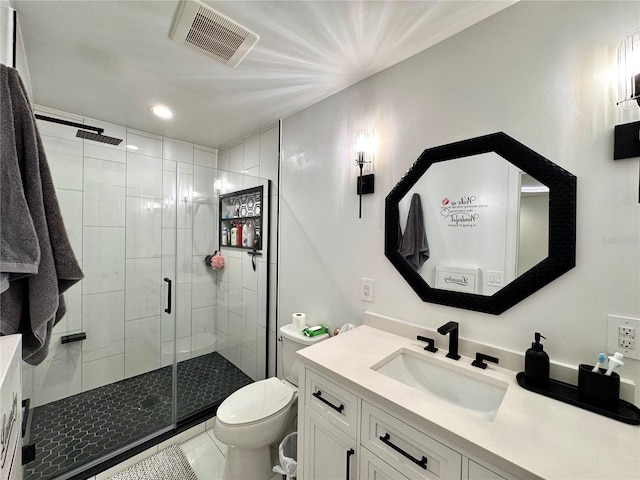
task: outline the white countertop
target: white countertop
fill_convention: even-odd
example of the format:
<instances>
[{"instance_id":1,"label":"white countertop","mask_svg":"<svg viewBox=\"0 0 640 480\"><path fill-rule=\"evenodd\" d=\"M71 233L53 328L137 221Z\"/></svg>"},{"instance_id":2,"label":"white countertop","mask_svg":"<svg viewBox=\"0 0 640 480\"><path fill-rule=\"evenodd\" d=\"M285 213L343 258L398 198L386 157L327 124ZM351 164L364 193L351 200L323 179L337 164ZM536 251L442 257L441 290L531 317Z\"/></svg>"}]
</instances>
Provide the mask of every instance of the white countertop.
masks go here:
<instances>
[{"instance_id":1,"label":"white countertop","mask_svg":"<svg viewBox=\"0 0 640 480\"><path fill-rule=\"evenodd\" d=\"M422 351L425 344L364 325L325 341L298 351L299 358L307 365L321 373L337 375L337 379L361 396L395 409L418 428L422 427L465 449L509 470L516 466L521 475L553 479L599 480L614 479L640 479L640 426L629 425L526 390L518 385L515 372L490 364L485 371L471 366L471 359L463 357L457 362L447 358L442 350L434 354ZM494 421L489 421L472 414L461 408L417 390L385 376L369 368L400 349L404 348L436 357L444 362L451 362L473 373L492 377L509 385Z\"/></svg>"}]
</instances>

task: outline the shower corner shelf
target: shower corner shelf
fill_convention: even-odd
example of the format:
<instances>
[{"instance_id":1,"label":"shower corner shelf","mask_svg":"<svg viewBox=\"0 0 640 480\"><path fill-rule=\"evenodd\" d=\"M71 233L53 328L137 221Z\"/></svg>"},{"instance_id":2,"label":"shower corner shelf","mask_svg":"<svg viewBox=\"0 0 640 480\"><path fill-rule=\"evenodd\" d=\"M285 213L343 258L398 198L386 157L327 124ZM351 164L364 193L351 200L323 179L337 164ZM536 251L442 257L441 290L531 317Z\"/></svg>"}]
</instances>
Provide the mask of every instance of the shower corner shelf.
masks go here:
<instances>
[{"instance_id":1,"label":"shower corner shelf","mask_svg":"<svg viewBox=\"0 0 640 480\"><path fill-rule=\"evenodd\" d=\"M237 191L226 194L220 195L219 210L219 244L221 248L239 249L259 251L262 250L264 193L263 186L259 186L251 188ZM232 244L230 232L234 225L241 225L243 228L250 223L254 229L254 242L250 245L242 245L242 238L240 238L240 244ZM225 226L228 233L227 241L223 243L223 229Z\"/></svg>"}]
</instances>

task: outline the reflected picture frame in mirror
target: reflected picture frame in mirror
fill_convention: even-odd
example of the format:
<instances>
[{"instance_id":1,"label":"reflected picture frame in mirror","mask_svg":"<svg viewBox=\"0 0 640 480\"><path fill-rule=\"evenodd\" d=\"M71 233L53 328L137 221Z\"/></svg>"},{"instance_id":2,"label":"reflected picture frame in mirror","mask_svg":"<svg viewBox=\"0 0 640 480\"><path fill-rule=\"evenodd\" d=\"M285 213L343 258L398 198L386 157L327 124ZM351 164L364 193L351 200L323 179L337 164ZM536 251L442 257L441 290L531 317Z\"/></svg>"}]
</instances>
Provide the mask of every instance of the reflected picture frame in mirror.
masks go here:
<instances>
[{"instance_id":1,"label":"reflected picture frame in mirror","mask_svg":"<svg viewBox=\"0 0 640 480\"><path fill-rule=\"evenodd\" d=\"M575 266L576 214L576 197L577 181L575 176L503 132L499 132L425 150L389 194L386 199L385 212L385 255L423 301L494 314L502 313L565 273ZM471 161L491 152L496 154L549 189L548 211L548 256L490 295L434 288L399 252L400 231L401 227L400 204L431 166L450 160L459 159Z\"/></svg>"}]
</instances>

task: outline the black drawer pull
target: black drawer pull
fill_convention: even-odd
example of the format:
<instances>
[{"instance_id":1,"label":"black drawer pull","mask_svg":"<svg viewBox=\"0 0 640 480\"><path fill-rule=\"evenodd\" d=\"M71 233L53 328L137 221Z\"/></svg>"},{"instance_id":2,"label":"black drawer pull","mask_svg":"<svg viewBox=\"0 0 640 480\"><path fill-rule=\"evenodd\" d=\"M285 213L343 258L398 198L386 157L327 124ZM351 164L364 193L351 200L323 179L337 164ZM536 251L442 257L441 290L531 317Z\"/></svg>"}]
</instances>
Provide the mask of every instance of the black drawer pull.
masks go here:
<instances>
[{"instance_id":1,"label":"black drawer pull","mask_svg":"<svg viewBox=\"0 0 640 480\"><path fill-rule=\"evenodd\" d=\"M82 333L73 334L69 335L61 336L61 344L71 343L73 342L85 340L87 336L85 332L80 332Z\"/></svg>"},{"instance_id":2,"label":"black drawer pull","mask_svg":"<svg viewBox=\"0 0 640 480\"><path fill-rule=\"evenodd\" d=\"M427 470L427 458L423 455L421 460L417 459L396 445L392 443L389 439L391 434L387 433L383 436L380 436L379 439L394 450L424 469Z\"/></svg>"},{"instance_id":3,"label":"black drawer pull","mask_svg":"<svg viewBox=\"0 0 640 480\"><path fill-rule=\"evenodd\" d=\"M345 409L344 404L340 404L340 406L337 406L328 401L321 396L321 391L319 390L311 394L313 396L319 400L335 410L340 413Z\"/></svg>"},{"instance_id":4,"label":"black drawer pull","mask_svg":"<svg viewBox=\"0 0 640 480\"><path fill-rule=\"evenodd\" d=\"M350 448L346 453L346 480L350 480L350 457L355 454L354 448Z\"/></svg>"}]
</instances>

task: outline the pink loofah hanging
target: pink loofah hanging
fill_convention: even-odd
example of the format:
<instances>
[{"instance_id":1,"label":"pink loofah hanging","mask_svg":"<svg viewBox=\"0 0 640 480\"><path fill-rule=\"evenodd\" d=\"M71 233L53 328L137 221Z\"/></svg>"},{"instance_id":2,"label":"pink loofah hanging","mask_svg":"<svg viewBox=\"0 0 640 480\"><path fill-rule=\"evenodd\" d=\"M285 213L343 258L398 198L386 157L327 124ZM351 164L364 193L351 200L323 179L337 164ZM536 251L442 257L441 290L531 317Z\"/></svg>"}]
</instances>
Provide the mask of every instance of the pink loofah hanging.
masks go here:
<instances>
[{"instance_id":1,"label":"pink loofah hanging","mask_svg":"<svg viewBox=\"0 0 640 480\"><path fill-rule=\"evenodd\" d=\"M221 270L225 267L225 262L224 258L220 255L220 252L216 252L211 258L210 265L213 270Z\"/></svg>"}]
</instances>

